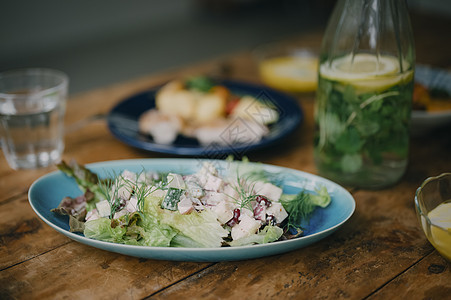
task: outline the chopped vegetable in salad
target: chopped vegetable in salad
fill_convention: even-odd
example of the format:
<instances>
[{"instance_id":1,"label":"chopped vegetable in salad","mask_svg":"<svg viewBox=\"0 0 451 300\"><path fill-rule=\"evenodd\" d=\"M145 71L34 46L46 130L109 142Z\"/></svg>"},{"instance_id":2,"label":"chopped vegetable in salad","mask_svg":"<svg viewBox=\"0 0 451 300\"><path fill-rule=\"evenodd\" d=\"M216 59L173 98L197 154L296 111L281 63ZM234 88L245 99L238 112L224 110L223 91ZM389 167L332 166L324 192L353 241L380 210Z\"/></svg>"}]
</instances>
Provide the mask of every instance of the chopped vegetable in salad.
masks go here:
<instances>
[{"instance_id":1,"label":"chopped vegetable in salad","mask_svg":"<svg viewBox=\"0 0 451 300\"><path fill-rule=\"evenodd\" d=\"M191 174L161 173L144 170L138 173L125 170L120 174L102 180L88 169L74 162L67 164L63 162L58 166L61 171L75 179L84 194L74 198L66 197L53 212L69 216L70 231L81 232L89 238L110 242L132 245L167 247L205 247L238 246L268 243L297 237L303 234L303 230L299 225L302 219L307 219L317 207L323 208L329 205L331 198L325 187L319 187L315 194L303 190L297 195L284 195L282 187L277 184L278 175L270 173L260 168L246 168L246 162L237 164L245 166L244 171L238 168L225 174L211 163L206 161L198 171Z\"/></svg>"}]
</instances>

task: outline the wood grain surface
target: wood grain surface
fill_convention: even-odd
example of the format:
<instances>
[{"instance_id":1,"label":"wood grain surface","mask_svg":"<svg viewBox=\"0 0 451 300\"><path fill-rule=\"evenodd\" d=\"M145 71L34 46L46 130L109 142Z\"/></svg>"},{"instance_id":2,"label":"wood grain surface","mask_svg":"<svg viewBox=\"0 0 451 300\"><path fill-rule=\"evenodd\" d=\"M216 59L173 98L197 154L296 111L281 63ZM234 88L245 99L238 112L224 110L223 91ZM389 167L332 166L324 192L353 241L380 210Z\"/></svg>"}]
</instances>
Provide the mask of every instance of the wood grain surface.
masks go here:
<instances>
[{"instance_id":1,"label":"wood grain surface","mask_svg":"<svg viewBox=\"0 0 451 300\"><path fill-rule=\"evenodd\" d=\"M38 218L28 203L27 191L31 183L43 175L57 169L53 167L35 170L11 171L2 155L0 162L0 299L207 299L451 299L451 264L443 259L428 242L421 230L415 213L413 199L416 189L426 177L451 171L451 125L424 136L412 138L409 167L406 174L398 184L383 190L350 190L356 201L356 212L342 228L327 238L313 245L285 254L245 261L206 263L162 261L130 257L101 250L75 242L55 231ZM131 148L115 139L109 132L104 119L95 118L108 112L116 103L129 96L175 78L196 74L213 74L235 79L259 83L255 62L248 50L201 63L137 79L73 96L67 104L66 128L73 128L66 134L64 160L74 159L81 163L133 158L173 157ZM304 112L303 124L288 138L275 146L247 154L251 160L297 169L312 173L317 173L313 160L313 94L295 95ZM444 68L451 69L450 20L417 16L413 20L416 37L418 61ZM295 37L287 42L301 42L311 47L319 47L323 32L312 32Z\"/></svg>"}]
</instances>

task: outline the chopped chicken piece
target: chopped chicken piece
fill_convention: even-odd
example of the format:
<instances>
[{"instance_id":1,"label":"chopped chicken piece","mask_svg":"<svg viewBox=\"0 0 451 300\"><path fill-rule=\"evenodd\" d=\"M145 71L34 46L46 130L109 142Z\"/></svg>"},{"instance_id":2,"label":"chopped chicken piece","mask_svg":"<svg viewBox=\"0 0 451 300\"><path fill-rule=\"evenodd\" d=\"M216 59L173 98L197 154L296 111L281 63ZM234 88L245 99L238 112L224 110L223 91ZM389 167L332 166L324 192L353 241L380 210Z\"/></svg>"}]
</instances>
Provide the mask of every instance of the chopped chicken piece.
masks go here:
<instances>
[{"instance_id":1,"label":"chopped chicken piece","mask_svg":"<svg viewBox=\"0 0 451 300\"><path fill-rule=\"evenodd\" d=\"M274 201L278 202L282 194L282 189L270 183L266 183L261 181L258 181L254 183L253 188L253 193L260 195L262 195L266 197L272 201Z\"/></svg>"},{"instance_id":2,"label":"chopped chicken piece","mask_svg":"<svg viewBox=\"0 0 451 300\"><path fill-rule=\"evenodd\" d=\"M181 189L185 189L186 187L185 183L182 176L178 174L173 173L169 173L167 176L168 188L174 188Z\"/></svg>"},{"instance_id":3,"label":"chopped chicken piece","mask_svg":"<svg viewBox=\"0 0 451 300\"><path fill-rule=\"evenodd\" d=\"M233 216L233 212L234 208L230 203L226 201L222 201L217 205L212 207L212 210L217 216L218 221L222 224L224 224L228 222Z\"/></svg>"},{"instance_id":4,"label":"chopped chicken piece","mask_svg":"<svg viewBox=\"0 0 451 300\"><path fill-rule=\"evenodd\" d=\"M205 190L216 191L218 191L217 192L221 190L224 184L223 180L220 178L211 174L208 174L207 177L206 184L205 182L204 188Z\"/></svg>"},{"instance_id":5,"label":"chopped chicken piece","mask_svg":"<svg viewBox=\"0 0 451 300\"><path fill-rule=\"evenodd\" d=\"M288 217L288 214L284 208L281 203L276 202L272 202L271 206L266 209L266 213L269 215L273 215L276 220L276 223L281 223L284 219Z\"/></svg>"},{"instance_id":6,"label":"chopped chicken piece","mask_svg":"<svg viewBox=\"0 0 451 300\"><path fill-rule=\"evenodd\" d=\"M95 220L101 218L101 216L99 214L97 209L95 209L97 208L93 209L87 212L87 214L85 218L86 222L89 221Z\"/></svg>"},{"instance_id":7,"label":"chopped chicken piece","mask_svg":"<svg viewBox=\"0 0 451 300\"><path fill-rule=\"evenodd\" d=\"M111 212L111 207L108 201L107 200L103 200L97 203L96 202L96 207L99 215L102 217L106 217L110 216Z\"/></svg>"},{"instance_id":8,"label":"chopped chicken piece","mask_svg":"<svg viewBox=\"0 0 451 300\"><path fill-rule=\"evenodd\" d=\"M178 116L166 114L155 109L153 109L146 112L140 117L139 122L139 130L143 133L148 134L152 136L156 143L165 144L170 144L174 142L177 136L182 129L183 125L182 120Z\"/></svg>"},{"instance_id":9,"label":"chopped chicken piece","mask_svg":"<svg viewBox=\"0 0 451 300\"><path fill-rule=\"evenodd\" d=\"M138 211L138 200L135 196L131 197L129 201L127 202L126 209L129 213L132 213Z\"/></svg>"},{"instance_id":10,"label":"chopped chicken piece","mask_svg":"<svg viewBox=\"0 0 451 300\"><path fill-rule=\"evenodd\" d=\"M232 202L237 200L239 197L239 193L237 189L237 188L230 184L226 184L223 189L223 192L227 197L229 199L227 200Z\"/></svg>"},{"instance_id":11,"label":"chopped chicken piece","mask_svg":"<svg viewBox=\"0 0 451 300\"><path fill-rule=\"evenodd\" d=\"M187 214L191 213L194 209L193 203L192 200L184 195L182 195L180 200L177 205L178 206L178 210L180 213L181 214Z\"/></svg>"},{"instance_id":12,"label":"chopped chicken piece","mask_svg":"<svg viewBox=\"0 0 451 300\"><path fill-rule=\"evenodd\" d=\"M252 234L255 234L260 227L261 225L260 221L255 220L254 218L245 214L243 215L242 215L240 219L241 219L239 223L233 227L232 226L231 235L233 240L235 240L246 237Z\"/></svg>"},{"instance_id":13,"label":"chopped chicken piece","mask_svg":"<svg viewBox=\"0 0 451 300\"><path fill-rule=\"evenodd\" d=\"M220 193L213 191L208 191L204 197L203 196L202 202L208 205L212 206L217 205L222 202L227 201L227 197L222 193Z\"/></svg>"}]
</instances>

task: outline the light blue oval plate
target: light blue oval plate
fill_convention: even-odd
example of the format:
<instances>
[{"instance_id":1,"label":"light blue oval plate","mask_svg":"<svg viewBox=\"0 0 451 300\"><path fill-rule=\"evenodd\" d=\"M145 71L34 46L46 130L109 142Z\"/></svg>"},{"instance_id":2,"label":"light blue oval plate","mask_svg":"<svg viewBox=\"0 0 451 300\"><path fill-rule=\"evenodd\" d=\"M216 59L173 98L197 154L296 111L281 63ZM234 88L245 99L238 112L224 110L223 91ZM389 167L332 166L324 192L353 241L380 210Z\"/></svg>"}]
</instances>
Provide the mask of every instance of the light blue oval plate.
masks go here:
<instances>
[{"instance_id":1,"label":"light blue oval plate","mask_svg":"<svg viewBox=\"0 0 451 300\"><path fill-rule=\"evenodd\" d=\"M89 239L80 234L69 232L68 217L55 214L49 211L57 206L65 196L75 197L81 194L74 180L59 171L55 171L40 178L33 183L29 190L29 201L33 209L40 218L54 229L72 239L81 243L105 250L122 254L151 259L182 261L227 261L251 259L261 257L283 253L307 246L320 240L334 232L350 218L355 209L355 201L349 192L337 184L321 177L300 171L270 165L260 164L266 171L277 175L281 181L285 193L294 194L304 189L312 192L317 186L325 185L332 198L329 207L316 209L308 223L302 224L306 228L304 236L294 239L266 244L236 247L210 248L181 248L136 246L117 244ZM199 169L204 160L196 159L133 159L93 163L85 166L103 178L113 173L117 174L125 169L136 172L140 172L144 169L148 171L187 173L194 172ZM220 170L225 171L230 165L226 161L214 160L209 160Z\"/></svg>"}]
</instances>

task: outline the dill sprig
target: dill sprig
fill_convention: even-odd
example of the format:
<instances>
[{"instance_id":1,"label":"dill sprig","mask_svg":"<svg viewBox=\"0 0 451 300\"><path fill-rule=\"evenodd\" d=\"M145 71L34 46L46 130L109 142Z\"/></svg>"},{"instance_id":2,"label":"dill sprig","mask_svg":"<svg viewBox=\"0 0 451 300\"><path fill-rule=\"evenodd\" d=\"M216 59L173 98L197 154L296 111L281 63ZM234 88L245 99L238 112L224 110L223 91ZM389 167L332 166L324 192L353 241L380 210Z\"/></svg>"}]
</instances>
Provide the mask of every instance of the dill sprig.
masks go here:
<instances>
[{"instance_id":1,"label":"dill sprig","mask_svg":"<svg viewBox=\"0 0 451 300\"><path fill-rule=\"evenodd\" d=\"M110 180L99 181L99 188L100 192L105 200L107 200L110 206L110 214L109 218L112 219L116 211L120 206L120 204L119 189L124 186L124 183L123 183L118 180L118 177L114 172L112 176L106 176L112 179Z\"/></svg>"},{"instance_id":2,"label":"dill sprig","mask_svg":"<svg viewBox=\"0 0 451 300\"><path fill-rule=\"evenodd\" d=\"M166 189L169 184L167 177L168 177L169 173L170 172L159 172L158 175L158 179L154 179L151 184L152 184L161 188L162 189Z\"/></svg>"},{"instance_id":3,"label":"dill sprig","mask_svg":"<svg viewBox=\"0 0 451 300\"><path fill-rule=\"evenodd\" d=\"M154 187L155 180L153 178L150 183L147 183L146 180L148 178L144 177L146 179L143 181L140 180L142 173L146 177L144 168L140 173L136 174L136 179L134 183L133 184L133 195L136 197L137 201L137 208L138 212L143 212L144 210L144 205L146 197L150 195L153 191L152 190L153 185Z\"/></svg>"},{"instance_id":4,"label":"dill sprig","mask_svg":"<svg viewBox=\"0 0 451 300\"><path fill-rule=\"evenodd\" d=\"M138 212L144 212L144 207L145 199L152 193L159 189L164 190L168 183L166 177L161 174L158 174L158 178L148 178L145 171L144 167L139 173L135 173L135 180L133 181L128 178L122 177L122 180L129 186L129 190L132 196L134 196L137 200L137 208Z\"/></svg>"},{"instance_id":5,"label":"dill sprig","mask_svg":"<svg viewBox=\"0 0 451 300\"><path fill-rule=\"evenodd\" d=\"M236 204L241 208L239 209L246 208L252 211L253 210L252 205L252 201L254 201L257 195L253 194L255 183L254 181L253 184L250 188L246 186L248 182L251 182L248 178L244 176L240 176L238 172L237 173L237 186L233 186L233 187L238 194L238 197L235 199L233 199Z\"/></svg>"},{"instance_id":6,"label":"dill sprig","mask_svg":"<svg viewBox=\"0 0 451 300\"><path fill-rule=\"evenodd\" d=\"M288 220L286 225L287 229L293 228L298 229L302 229L300 225L302 220L308 220L313 212L318 206L323 208L329 205L331 201L331 198L325 186L320 187L315 189L316 194L309 193L304 190L297 194L293 195L288 195L284 194L280 199L280 201L286 210L289 214Z\"/></svg>"},{"instance_id":7,"label":"dill sprig","mask_svg":"<svg viewBox=\"0 0 451 300\"><path fill-rule=\"evenodd\" d=\"M315 209L315 204L310 201L309 193L302 191L295 195L284 195L280 200L283 206L289 214L286 226L287 230L291 228L295 229L300 228L300 224L301 220L308 219L310 215Z\"/></svg>"},{"instance_id":8,"label":"dill sprig","mask_svg":"<svg viewBox=\"0 0 451 300\"><path fill-rule=\"evenodd\" d=\"M249 161L247 158L243 158L243 162L239 162L238 166L235 170L236 174L236 180L239 185L234 187L238 194L238 199L234 199L235 203L236 203L242 208L247 208L252 210L252 201L256 200L257 195L255 192L255 186L257 182L271 183L277 186L282 186L284 179L281 173L277 172L270 172L264 169L258 165L252 166L248 165Z\"/></svg>"}]
</instances>

